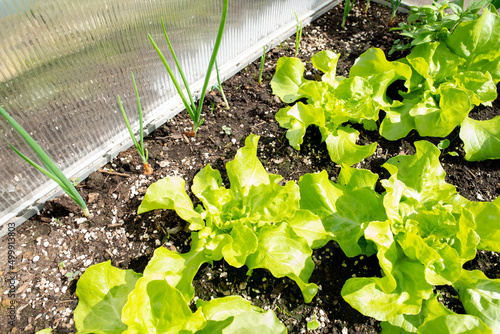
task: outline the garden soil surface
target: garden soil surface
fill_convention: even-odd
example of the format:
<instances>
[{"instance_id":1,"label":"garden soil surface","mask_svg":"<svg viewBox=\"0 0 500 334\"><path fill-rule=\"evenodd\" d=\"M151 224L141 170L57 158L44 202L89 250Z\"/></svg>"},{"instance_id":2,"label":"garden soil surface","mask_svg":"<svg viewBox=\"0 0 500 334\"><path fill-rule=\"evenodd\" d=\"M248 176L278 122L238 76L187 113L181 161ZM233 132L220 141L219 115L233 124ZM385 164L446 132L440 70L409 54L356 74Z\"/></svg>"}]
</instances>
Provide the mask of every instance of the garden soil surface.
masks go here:
<instances>
[{"instance_id":1,"label":"garden soil surface","mask_svg":"<svg viewBox=\"0 0 500 334\"><path fill-rule=\"evenodd\" d=\"M260 60L253 63L223 84L230 108L226 110L218 92L211 92L205 104L205 122L195 137L188 137L191 126L187 113L183 112L161 126L145 139L154 173L144 177L139 157L133 148L120 153L118 157L80 183L77 187L87 201L91 214L89 219L82 218L81 211L67 196L61 196L45 204L45 209L15 230L16 261L14 265L16 276L15 299L8 297L11 275L7 260L7 238L2 238L0 245L0 322L0 333L32 333L49 326L57 333L76 333L72 314L78 302L75 292L78 279L88 266L110 260L116 267L142 272L157 246L186 253L190 246L190 235L187 224L172 211L158 210L140 215L136 211L148 186L166 176L182 176L189 188L195 174L208 164L221 172L228 185L225 164L232 159L250 133L260 135L258 157L269 172L282 175L284 179L297 181L301 175L326 170L334 181L341 168L331 161L317 129L310 126L300 152L289 146L285 134L274 119L276 112L285 105L271 93L270 83L278 58L282 56L293 56L295 40L293 36L266 54L262 88L257 82ZM275 278L267 270L256 270L248 277L246 268L233 268L223 261L203 265L194 279L196 298L207 299L238 294L252 301L254 305L274 311L290 333L380 333L379 321L364 316L349 306L339 293L348 278L380 276L380 269L376 256L347 258L335 242L313 252L315 269L310 280L321 288L310 304L304 304L298 285L286 278ZM356 4L350 15L345 29L341 28L343 5L339 5L304 29L298 57L307 62L315 52L328 49L341 54L337 74L346 76L355 59L370 47L379 47L387 53L398 33L388 31L390 9L372 3L367 15L363 15L364 2ZM461 142L456 131L448 137L452 143L448 150L457 152L458 156L443 154L441 160L448 182L456 186L461 195L471 200L492 201L500 192L500 165L499 161L466 162ZM376 153L355 166L371 170L382 178L389 177L381 165L392 156L415 154L413 142L425 139L437 144L442 138L422 138L412 131L407 138L396 141L383 140L378 133L361 130L360 144L379 143ZM499 254L479 250L475 259L464 266L468 269L481 269L489 278L500 278ZM456 312L464 312L452 288L437 287L441 295L440 300ZM470 114L477 119L489 119L500 114L500 103L498 99L491 108L481 107ZM8 308L13 301L15 305L15 326L8 325ZM318 78L320 74L308 62L305 75L308 79ZM315 330L307 330L307 322L316 317L320 326ZM402 55L394 54L388 59L396 59Z\"/></svg>"}]
</instances>

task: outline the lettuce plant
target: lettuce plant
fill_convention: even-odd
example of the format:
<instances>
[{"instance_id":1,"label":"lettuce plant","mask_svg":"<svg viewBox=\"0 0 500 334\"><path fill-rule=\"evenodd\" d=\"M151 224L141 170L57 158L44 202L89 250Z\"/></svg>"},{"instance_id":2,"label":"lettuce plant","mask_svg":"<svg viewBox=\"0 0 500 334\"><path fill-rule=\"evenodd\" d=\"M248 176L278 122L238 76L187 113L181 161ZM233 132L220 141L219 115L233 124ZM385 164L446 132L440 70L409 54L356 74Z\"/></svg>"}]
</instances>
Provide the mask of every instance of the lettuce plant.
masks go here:
<instances>
[{"instance_id":1,"label":"lettuce plant","mask_svg":"<svg viewBox=\"0 0 500 334\"><path fill-rule=\"evenodd\" d=\"M500 225L491 223L500 221L500 199L491 202L470 202L458 194L454 186L445 182L445 173L439 163L439 150L428 141L415 142L416 154L412 156L399 156L389 159L384 166L392 176L380 182L386 191L381 195L374 190L378 177L370 172L344 166L336 184L330 181L326 172L305 175L300 179L301 207L309 210L320 217L326 228L348 256L376 254L382 270L382 277L359 277L348 279L340 293L348 303L363 314L383 321L384 332L399 332L403 329L408 333L427 333L436 328L443 328L442 333L456 333L461 328L474 328L477 332L486 333L497 330L500 298L497 288L500 281L488 279L484 274L462 269L463 264L475 257L477 249L500 251ZM432 287L437 285L450 285L457 289L469 315L458 315L447 309L437 301Z\"/></svg>"},{"instance_id":2,"label":"lettuce plant","mask_svg":"<svg viewBox=\"0 0 500 334\"><path fill-rule=\"evenodd\" d=\"M486 7L482 15L478 20L463 22L458 25L453 33L446 38L444 42L434 42L416 45L407 57L396 62L400 64L407 64L412 70L411 79L406 81L407 92L400 92L402 103L398 105L394 104L386 110L386 116L380 126L380 134L387 139L394 140L404 137L414 128L422 136L444 137L451 133L457 126L461 126L460 137L464 143L467 160L473 161L500 158L500 139L497 125L499 121L499 117L486 121L475 121L467 116L473 107L481 104L488 105L497 98L496 85L500 80L500 57L497 51L500 46L500 18L496 12L490 12ZM369 75L355 69L362 64L363 69L373 67L375 73L384 73L380 66L382 60L375 60L362 55L350 71L362 76Z\"/></svg>"},{"instance_id":3,"label":"lettuce plant","mask_svg":"<svg viewBox=\"0 0 500 334\"><path fill-rule=\"evenodd\" d=\"M279 125L288 129L287 137L294 148L300 149L307 126L312 125L318 126L332 160L340 164L353 165L375 152L376 143L366 146L355 145L359 134L345 122L360 123L368 130L376 129L380 109L387 113L380 123L379 132L386 139L395 140L405 137L414 129L422 136L444 137L450 134L457 126L461 126L460 137L464 143L467 160L473 161L500 158L500 134L498 125L500 117L485 121L476 121L467 116L474 106L489 105L497 98L496 85L500 80L500 56L497 51L500 47L500 18L497 12L490 12L486 7L482 16L476 20L460 23L444 41L427 43L416 45L408 56L390 63L380 49L372 48L361 55L350 69L349 78L335 76L335 69L339 55L329 51L323 51L312 57L313 66L324 73L321 82L307 80L302 76L305 66L299 60L285 57L279 59L274 77L271 83L274 94L278 95L286 104L306 98L307 103L300 101L291 106L282 109L275 115ZM407 91L398 93L401 101L390 98L387 94L391 84L399 80L403 83Z\"/></svg>"},{"instance_id":4,"label":"lettuce plant","mask_svg":"<svg viewBox=\"0 0 500 334\"><path fill-rule=\"evenodd\" d=\"M193 287L178 287L179 277L188 276L191 280L203 263L225 259L230 265L238 268L247 265L250 274L254 268L268 269L276 277L288 277L297 283L306 302L310 302L317 292L317 284L307 282L314 268L314 264L311 257L312 249L322 247L331 237L325 230L320 219L309 211L299 208L300 192L298 186L291 180L281 186L282 177L274 174L268 174L256 156L259 136L251 135L245 140L245 147L239 149L234 160L227 163L226 168L230 185L229 189L223 186L220 173L207 165L194 178L191 190L202 204L195 208L185 190L184 179L177 177L167 177L150 185L138 210L139 214L152 210L161 209L173 209L180 217L188 222L192 233L192 244L189 253L181 254L161 248L156 251L150 264L154 271L167 271L167 281L173 286L187 292L186 299L192 298L194 293Z\"/></svg>"},{"instance_id":5,"label":"lettuce plant","mask_svg":"<svg viewBox=\"0 0 500 334\"><path fill-rule=\"evenodd\" d=\"M400 35L410 42L405 44L401 39L397 39L389 52L389 55L396 51L400 51L410 49L417 45L426 43L439 41L447 35L453 33L458 24L462 22L475 20L480 17L479 11L493 2L489 0L471 1L466 9L464 1L451 1L446 0L442 1L433 1L431 5L415 6L410 6L410 12L406 23L400 23L398 28L390 28L390 31L400 31Z\"/></svg>"},{"instance_id":6,"label":"lettuce plant","mask_svg":"<svg viewBox=\"0 0 500 334\"><path fill-rule=\"evenodd\" d=\"M373 73L371 68L361 69L362 65L358 65L358 72L363 71L366 75L362 76L357 73L347 78L340 76L336 76L336 67L340 55L330 51L322 51L314 55L311 60L314 67L324 73L320 82L308 80L303 77L305 66L299 59L283 57L278 60L275 74L271 82L273 93L286 103L292 103L298 100L307 99L307 103L300 101L291 106L280 109L276 115L276 119L280 125L288 130L286 135L292 147L299 150L308 126L313 125L317 126L327 147L331 159L340 164L352 165L373 154L376 148L376 142L366 146L356 145L359 133L346 122L361 123L370 130L375 130L380 108L389 108L393 103L385 94L389 85L397 80L408 80L411 75L411 70L407 65L385 61L382 51L369 53L366 57L384 58L377 66L381 67L380 73Z\"/></svg>"},{"instance_id":7,"label":"lettuce plant","mask_svg":"<svg viewBox=\"0 0 500 334\"><path fill-rule=\"evenodd\" d=\"M218 333L225 333L230 334L241 333L242 329L257 331L270 334L287 332L285 327L281 324L271 310L266 311L254 306L248 301L238 296L231 296L204 301L200 299L196 301L197 310L193 312L189 305L190 299L185 299L186 292L172 286L167 278L168 274L163 271L154 273L148 265L148 272L142 275L130 270L124 270L113 267L109 261L88 267L78 282L76 293L80 301L74 313L75 325L79 333L122 333L126 334L137 333L195 333L199 334ZM186 284L179 284L184 287L190 286L189 278L183 276L178 279Z\"/></svg>"}]
</instances>

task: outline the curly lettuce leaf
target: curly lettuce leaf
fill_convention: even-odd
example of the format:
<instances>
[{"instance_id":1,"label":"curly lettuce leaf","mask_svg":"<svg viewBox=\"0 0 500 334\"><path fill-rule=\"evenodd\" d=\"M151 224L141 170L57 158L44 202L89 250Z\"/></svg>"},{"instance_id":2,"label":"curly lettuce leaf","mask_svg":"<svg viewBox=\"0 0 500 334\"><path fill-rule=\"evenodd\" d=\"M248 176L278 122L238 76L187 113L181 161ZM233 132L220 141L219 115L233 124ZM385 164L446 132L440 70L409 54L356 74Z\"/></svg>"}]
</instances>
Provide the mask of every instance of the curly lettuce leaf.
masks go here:
<instances>
[{"instance_id":1,"label":"curly lettuce leaf","mask_svg":"<svg viewBox=\"0 0 500 334\"><path fill-rule=\"evenodd\" d=\"M400 315L389 321L381 323L382 330L381 334L397 334L416 333L419 327L428 320L431 320L444 315L453 314L455 313L448 309L437 300L437 295L433 295L428 299L423 301L420 313L415 315Z\"/></svg>"},{"instance_id":2,"label":"curly lettuce leaf","mask_svg":"<svg viewBox=\"0 0 500 334\"><path fill-rule=\"evenodd\" d=\"M311 58L312 63L315 68L323 72L322 81L331 85L335 87L338 83L336 76L336 69L338 61L340 57L340 54L335 53L329 50L325 50L317 53Z\"/></svg>"},{"instance_id":3,"label":"curly lettuce leaf","mask_svg":"<svg viewBox=\"0 0 500 334\"><path fill-rule=\"evenodd\" d=\"M299 181L301 196L300 207L310 211L319 217L322 221L326 230L340 246L347 256L352 257L362 254L370 254L371 252L367 247L366 240L363 240L364 230L371 221L387 220L381 197L370 187L357 188L361 182L358 177L351 174L358 174L360 178L369 176L367 183L373 182L373 176L363 171L357 171L349 168L350 176L345 176L344 181L348 178L353 182L346 185L331 182L326 171L316 174L307 174L301 177Z\"/></svg>"},{"instance_id":4,"label":"curly lettuce leaf","mask_svg":"<svg viewBox=\"0 0 500 334\"><path fill-rule=\"evenodd\" d=\"M349 77L361 77L366 79L372 87L373 91L372 97L379 105L385 109L398 106L400 103L391 99L386 95L390 85L396 81L401 80L405 82L405 87L412 76L412 71L410 66L400 61L388 62L384 53L380 48L371 48L366 51L356 60L349 72Z\"/></svg>"},{"instance_id":5,"label":"curly lettuce leaf","mask_svg":"<svg viewBox=\"0 0 500 334\"><path fill-rule=\"evenodd\" d=\"M296 210L294 216L286 220L287 224L290 226L297 235L305 239L311 249L315 249L320 248L326 244L331 238L331 234L325 230L325 228L320 218L308 210L301 210Z\"/></svg>"},{"instance_id":6,"label":"curly lettuce leaf","mask_svg":"<svg viewBox=\"0 0 500 334\"><path fill-rule=\"evenodd\" d=\"M289 141L290 144L294 149L299 150L303 142L303 138L309 125L315 125L319 127L325 125L325 116L323 112L312 105L308 104L303 104L301 101L292 106L280 109L275 117L280 126L287 129L286 137Z\"/></svg>"},{"instance_id":7,"label":"curly lettuce leaf","mask_svg":"<svg viewBox=\"0 0 500 334\"><path fill-rule=\"evenodd\" d=\"M420 262L409 259L398 246L393 237L389 222L385 222L372 222L365 230L365 238L374 242L378 248L377 256L384 274L383 277L353 278L347 280L341 292L342 297L354 308L366 315L381 321L389 321L400 315L407 314L418 314L421 309L423 300L429 298L432 293L432 287L424 278L424 267Z\"/></svg>"},{"instance_id":8,"label":"curly lettuce leaf","mask_svg":"<svg viewBox=\"0 0 500 334\"><path fill-rule=\"evenodd\" d=\"M204 227L204 223L200 213L194 210L192 202L185 190L185 181L179 177L166 177L150 185L147 190L144 198L138 209L138 214L158 209L166 209L175 210L178 215L183 219L189 222L191 230L198 230Z\"/></svg>"},{"instance_id":9,"label":"curly lettuce leaf","mask_svg":"<svg viewBox=\"0 0 500 334\"><path fill-rule=\"evenodd\" d=\"M497 84L500 80L500 31L498 28L500 25L500 17L496 11L491 11L485 6L482 16L475 20L471 21L461 22L456 28L453 34L447 37L445 41L448 47L456 54L467 60L463 66L464 70L473 71L478 71L483 73L488 72L492 75L494 83Z\"/></svg>"},{"instance_id":10,"label":"curly lettuce leaf","mask_svg":"<svg viewBox=\"0 0 500 334\"><path fill-rule=\"evenodd\" d=\"M74 316L75 326L79 333L116 334L121 333L128 328L121 320L121 316L122 310L126 303L129 293L133 291L137 282L142 275L136 273L132 270L124 270L113 267L110 260L102 263L90 266L81 277L78 281L77 285L76 294L80 300L74 312Z\"/></svg>"},{"instance_id":11,"label":"curly lettuce leaf","mask_svg":"<svg viewBox=\"0 0 500 334\"><path fill-rule=\"evenodd\" d=\"M236 198L241 198L247 195L251 187L270 183L269 175L257 157L257 151L259 138L260 137L252 134L245 139L245 146L237 151L235 158L226 164L226 168L231 187L231 191L234 193Z\"/></svg>"},{"instance_id":12,"label":"curly lettuce leaf","mask_svg":"<svg viewBox=\"0 0 500 334\"><path fill-rule=\"evenodd\" d=\"M462 122L459 136L464 143L464 147L466 154L465 159L469 161L480 161L490 159L500 159L500 116L497 116L492 119L483 121L474 120L468 117Z\"/></svg>"},{"instance_id":13,"label":"curly lettuce leaf","mask_svg":"<svg viewBox=\"0 0 500 334\"><path fill-rule=\"evenodd\" d=\"M161 247L155 250L153 256L147 265L144 271L144 276L150 276L156 274L162 274L164 279L173 287L180 291L186 300L191 300L194 296L195 291L192 282L201 265L207 262L220 260L222 256L220 248L217 252L209 252L206 248L206 240L200 240L197 233L192 233L192 246L190 251L186 253L180 253L168 250L167 248ZM223 247L224 243L220 243L219 248Z\"/></svg>"},{"instance_id":14,"label":"curly lettuce leaf","mask_svg":"<svg viewBox=\"0 0 500 334\"><path fill-rule=\"evenodd\" d=\"M476 226L475 231L480 236L480 241L478 247L479 249L492 251L496 252L500 252L500 224L493 224L491 223L500 221L500 197L498 197L492 202L469 202L464 206L474 214Z\"/></svg>"},{"instance_id":15,"label":"curly lettuce leaf","mask_svg":"<svg viewBox=\"0 0 500 334\"><path fill-rule=\"evenodd\" d=\"M252 332L266 334L286 334L287 331L284 325L280 323L276 316L271 310L265 311L253 305L248 301L239 296L231 296L227 297L214 299L207 302L200 299L196 301L196 306L201 309L207 321L207 327L195 333L198 334L205 334L213 333L232 334L248 332L250 328ZM216 325L218 330L213 330Z\"/></svg>"},{"instance_id":16,"label":"curly lettuce leaf","mask_svg":"<svg viewBox=\"0 0 500 334\"><path fill-rule=\"evenodd\" d=\"M394 180L400 180L405 186L403 193L407 201L411 199L415 202L428 207L432 207L436 203L449 201L456 192L455 187L445 181L446 174L439 161L440 152L438 148L431 143L426 141L415 142L416 154L408 156L397 156L390 159L382 166L389 171L392 176L389 180L382 180L381 182L386 189L394 189Z\"/></svg>"},{"instance_id":17,"label":"curly lettuce leaf","mask_svg":"<svg viewBox=\"0 0 500 334\"><path fill-rule=\"evenodd\" d=\"M258 238L252 229L248 227L240 221L234 224L231 229L229 241L223 246L222 253L225 260L232 266L238 268L242 267L245 263L249 255L254 253L257 251L258 243Z\"/></svg>"},{"instance_id":18,"label":"curly lettuce leaf","mask_svg":"<svg viewBox=\"0 0 500 334\"><path fill-rule=\"evenodd\" d=\"M288 224L283 223L278 226L265 226L258 232L258 248L256 252L248 257L246 264L250 271L256 268L262 268L270 270L273 275L278 278L286 276L295 281L298 285L302 292L305 302L309 303L316 294L318 289L316 284L308 282L314 268L314 263L311 257L312 251L307 242L304 238L298 236Z\"/></svg>"},{"instance_id":19,"label":"curly lettuce leaf","mask_svg":"<svg viewBox=\"0 0 500 334\"><path fill-rule=\"evenodd\" d=\"M179 290L173 287L164 279L162 279L163 274L158 273L150 275L144 276L138 281L134 290L129 294L128 301L124 307L122 312L121 319L128 327L124 334L141 333L163 333L167 334L186 333L193 333L205 326L206 321L200 309L193 313L183 295Z\"/></svg>"},{"instance_id":20,"label":"curly lettuce leaf","mask_svg":"<svg viewBox=\"0 0 500 334\"><path fill-rule=\"evenodd\" d=\"M305 80L303 76L305 68L304 64L297 58L283 57L277 60L276 71L271 81L271 87L274 95L277 95L284 103L290 103L299 99L304 96L299 93L299 89Z\"/></svg>"},{"instance_id":21,"label":"curly lettuce leaf","mask_svg":"<svg viewBox=\"0 0 500 334\"><path fill-rule=\"evenodd\" d=\"M444 315L434 319L430 320L422 325L417 331L418 334L433 334L437 333L450 334L492 334L492 330L487 326L478 318L474 316L466 314L451 314L447 315Z\"/></svg>"},{"instance_id":22,"label":"curly lettuce leaf","mask_svg":"<svg viewBox=\"0 0 500 334\"><path fill-rule=\"evenodd\" d=\"M468 314L474 315L480 319L495 333L500 332L500 279L490 279L479 270L475 270L471 271L463 270L462 275L458 281L452 286L458 291L461 302Z\"/></svg>"},{"instance_id":23,"label":"curly lettuce leaf","mask_svg":"<svg viewBox=\"0 0 500 334\"><path fill-rule=\"evenodd\" d=\"M359 132L348 125L343 127L340 127L335 131L331 133L327 136L325 141L329 155L332 161L350 166L358 163L375 152L378 143L373 143L369 145L357 145L356 142L359 136Z\"/></svg>"},{"instance_id":24,"label":"curly lettuce leaf","mask_svg":"<svg viewBox=\"0 0 500 334\"><path fill-rule=\"evenodd\" d=\"M445 83L440 85L438 89L433 93L428 95L424 105L419 104L417 108L412 108L409 113L414 118L415 128L421 136L444 137L451 133L454 129L462 123L472 109L470 98L466 91L457 87L453 84L449 83ZM435 101L439 101L438 105Z\"/></svg>"}]
</instances>

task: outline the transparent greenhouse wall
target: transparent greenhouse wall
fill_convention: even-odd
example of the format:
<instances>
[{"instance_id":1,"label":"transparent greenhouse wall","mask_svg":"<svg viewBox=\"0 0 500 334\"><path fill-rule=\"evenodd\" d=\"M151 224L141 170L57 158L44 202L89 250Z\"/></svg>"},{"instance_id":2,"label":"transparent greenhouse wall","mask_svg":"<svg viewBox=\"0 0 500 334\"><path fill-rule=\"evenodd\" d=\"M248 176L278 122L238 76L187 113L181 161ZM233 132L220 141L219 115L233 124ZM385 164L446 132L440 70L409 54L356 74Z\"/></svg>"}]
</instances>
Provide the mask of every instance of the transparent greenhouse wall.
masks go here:
<instances>
[{"instance_id":1,"label":"transparent greenhouse wall","mask_svg":"<svg viewBox=\"0 0 500 334\"><path fill-rule=\"evenodd\" d=\"M68 177L79 176L83 178L103 165L119 152L131 145L117 102L117 94L121 97L133 128L138 128L136 103L130 72L134 73L138 86L148 131L152 130L183 109L165 69L147 37L148 32L169 56L159 20L164 19L166 28L189 81L195 89L201 89L201 80L206 70L219 23L222 6L222 0L39 0L0 0L0 105L16 119L49 154ZM339 3L327 0L230 0L226 28L218 57L222 77L229 77L261 54L264 45L272 46L294 32L296 22L294 11L306 22ZM4 119L0 116L0 227L9 221L18 224L38 210L40 204L59 190L55 183L30 166L10 149L9 142L31 157L35 156Z\"/></svg>"}]
</instances>

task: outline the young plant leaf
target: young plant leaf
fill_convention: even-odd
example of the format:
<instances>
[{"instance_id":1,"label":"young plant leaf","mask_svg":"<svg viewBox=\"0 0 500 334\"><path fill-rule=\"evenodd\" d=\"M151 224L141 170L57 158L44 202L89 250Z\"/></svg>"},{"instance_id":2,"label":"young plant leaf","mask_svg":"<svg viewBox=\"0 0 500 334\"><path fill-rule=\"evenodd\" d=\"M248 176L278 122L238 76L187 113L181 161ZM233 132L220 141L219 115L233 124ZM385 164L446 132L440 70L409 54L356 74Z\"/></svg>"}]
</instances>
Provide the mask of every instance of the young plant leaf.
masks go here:
<instances>
[{"instance_id":1,"label":"young plant leaf","mask_svg":"<svg viewBox=\"0 0 500 334\"><path fill-rule=\"evenodd\" d=\"M79 302L74 314L75 325L79 333L95 333L118 334L125 331L127 327L121 320L122 309L127 302L129 293L133 291L137 282L142 275L136 273L131 270L124 270L113 267L110 260L109 261L94 265L88 268L78 281L76 292Z\"/></svg>"},{"instance_id":2,"label":"young plant leaf","mask_svg":"<svg viewBox=\"0 0 500 334\"><path fill-rule=\"evenodd\" d=\"M138 214L158 209L172 209L176 211L179 216L190 223L190 229L195 230L201 229L204 225L201 215L193 209L193 205L185 190L185 181L179 177L170 177L159 180L148 187L144 199L138 209Z\"/></svg>"},{"instance_id":3,"label":"young plant leaf","mask_svg":"<svg viewBox=\"0 0 500 334\"><path fill-rule=\"evenodd\" d=\"M224 330L219 333L230 334L243 333L248 331L251 327L252 332L266 334L283 334L287 333L286 328L279 321L271 310L265 312L261 309L253 305L248 301L239 296L230 296L228 297L214 299L207 302L200 299L196 300L196 306L201 309L208 323L213 322L221 323L231 318L234 319L220 328ZM207 331L206 327L204 330L197 332L197 334L212 333L216 333L213 331Z\"/></svg>"},{"instance_id":4,"label":"young plant leaf","mask_svg":"<svg viewBox=\"0 0 500 334\"><path fill-rule=\"evenodd\" d=\"M465 159L469 161L480 161L490 159L500 159L500 116L497 116L492 119L484 121L479 121L468 117L462 122L459 135L464 143L464 147L466 154Z\"/></svg>"},{"instance_id":5,"label":"young plant leaf","mask_svg":"<svg viewBox=\"0 0 500 334\"><path fill-rule=\"evenodd\" d=\"M173 287L164 279L162 279L162 274L145 275L138 280L135 288L130 294L121 314L121 319L128 327L124 334L141 333L193 333L205 326L206 321L200 308L194 314L180 291Z\"/></svg>"}]
</instances>

